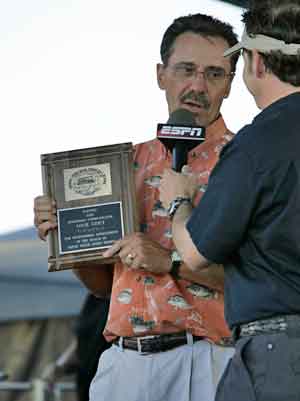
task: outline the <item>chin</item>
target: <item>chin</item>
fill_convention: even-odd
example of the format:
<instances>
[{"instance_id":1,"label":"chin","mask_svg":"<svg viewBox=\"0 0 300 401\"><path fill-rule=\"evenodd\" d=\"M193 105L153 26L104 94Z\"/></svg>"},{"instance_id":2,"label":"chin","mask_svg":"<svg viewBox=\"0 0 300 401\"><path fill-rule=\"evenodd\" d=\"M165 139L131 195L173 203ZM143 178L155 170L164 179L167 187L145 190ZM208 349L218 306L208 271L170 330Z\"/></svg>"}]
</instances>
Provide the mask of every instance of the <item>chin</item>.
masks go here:
<instances>
[{"instance_id":1,"label":"chin","mask_svg":"<svg viewBox=\"0 0 300 401\"><path fill-rule=\"evenodd\" d=\"M206 127L207 126L210 124L210 120L208 115L198 114L196 116L196 121L197 125Z\"/></svg>"},{"instance_id":2,"label":"chin","mask_svg":"<svg viewBox=\"0 0 300 401\"><path fill-rule=\"evenodd\" d=\"M203 127L207 127L209 124L206 119L199 119L197 118L196 120L197 126Z\"/></svg>"}]
</instances>

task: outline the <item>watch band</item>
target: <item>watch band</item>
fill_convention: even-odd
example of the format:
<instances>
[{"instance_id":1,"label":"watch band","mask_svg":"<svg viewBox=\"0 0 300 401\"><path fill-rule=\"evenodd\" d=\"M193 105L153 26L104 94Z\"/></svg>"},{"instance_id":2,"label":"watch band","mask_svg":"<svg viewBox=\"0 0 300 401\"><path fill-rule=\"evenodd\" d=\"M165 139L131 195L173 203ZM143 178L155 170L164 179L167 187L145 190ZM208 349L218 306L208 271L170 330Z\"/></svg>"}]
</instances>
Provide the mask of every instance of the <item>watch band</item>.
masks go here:
<instances>
[{"instance_id":1,"label":"watch band","mask_svg":"<svg viewBox=\"0 0 300 401\"><path fill-rule=\"evenodd\" d=\"M173 278L178 279L180 278L179 272L182 261L180 256L176 249L171 252L171 259L172 263L171 268L169 273Z\"/></svg>"},{"instance_id":2,"label":"watch band","mask_svg":"<svg viewBox=\"0 0 300 401\"><path fill-rule=\"evenodd\" d=\"M177 260L178 261L172 261L171 269L169 273L173 278L178 279L180 278L179 272L180 268L182 262Z\"/></svg>"},{"instance_id":3,"label":"watch band","mask_svg":"<svg viewBox=\"0 0 300 401\"><path fill-rule=\"evenodd\" d=\"M168 213L169 218L172 219L174 216L180 205L185 203L192 204L191 198L187 197L177 197L171 202L167 211Z\"/></svg>"}]
</instances>

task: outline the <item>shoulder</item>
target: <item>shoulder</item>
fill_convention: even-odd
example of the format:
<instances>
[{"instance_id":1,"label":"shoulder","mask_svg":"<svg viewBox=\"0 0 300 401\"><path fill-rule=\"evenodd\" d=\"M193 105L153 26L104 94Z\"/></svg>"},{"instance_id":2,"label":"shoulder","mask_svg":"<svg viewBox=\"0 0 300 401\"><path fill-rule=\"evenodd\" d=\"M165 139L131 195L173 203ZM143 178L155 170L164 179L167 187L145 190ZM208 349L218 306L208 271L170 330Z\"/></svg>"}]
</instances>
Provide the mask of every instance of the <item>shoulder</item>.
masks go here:
<instances>
[{"instance_id":1,"label":"shoulder","mask_svg":"<svg viewBox=\"0 0 300 401\"><path fill-rule=\"evenodd\" d=\"M253 123L248 125L246 125L241 129L234 135L232 134L231 140L228 140L228 142L224 148L222 154L234 152L242 152L246 154L251 154L254 149L257 148L257 130L253 127Z\"/></svg>"},{"instance_id":2,"label":"shoulder","mask_svg":"<svg viewBox=\"0 0 300 401\"><path fill-rule=\"evenodd\" d=\"M218 165L218 169L226 163L227 168L231 168L233 172L237 168L244 171L250 171L254 172L256 168L256 154L257 148L252 138L251 126L247 125L240 130L232 139L228 141L221 151Z\"/></svg>"}]
</instances>

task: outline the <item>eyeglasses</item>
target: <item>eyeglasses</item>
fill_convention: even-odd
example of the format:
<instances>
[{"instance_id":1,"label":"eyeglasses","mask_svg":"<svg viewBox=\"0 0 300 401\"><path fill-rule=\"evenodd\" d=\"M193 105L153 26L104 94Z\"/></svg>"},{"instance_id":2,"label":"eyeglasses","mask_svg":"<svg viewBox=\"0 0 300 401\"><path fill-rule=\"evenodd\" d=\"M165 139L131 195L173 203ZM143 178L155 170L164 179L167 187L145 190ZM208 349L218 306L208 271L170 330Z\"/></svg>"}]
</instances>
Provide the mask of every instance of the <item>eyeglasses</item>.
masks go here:
<instances>
[{"instance_id":1,"label":"eyeglasses","mask_svg":"<svg viewBox=\"0 0 300 401\"><path fill-rule=\"evenodd\" d=\"M214 84L219 84L223 82L226 78L234 76L234 72L227 73L222 67L210 66L204 68L204 71L198 71L198 67L192 63L179 63L169 67L171 70L175 78L179 81L183 81L197 78L198 74L202 74L204 79L209 83Z\"/></svg>"}]
</instances>

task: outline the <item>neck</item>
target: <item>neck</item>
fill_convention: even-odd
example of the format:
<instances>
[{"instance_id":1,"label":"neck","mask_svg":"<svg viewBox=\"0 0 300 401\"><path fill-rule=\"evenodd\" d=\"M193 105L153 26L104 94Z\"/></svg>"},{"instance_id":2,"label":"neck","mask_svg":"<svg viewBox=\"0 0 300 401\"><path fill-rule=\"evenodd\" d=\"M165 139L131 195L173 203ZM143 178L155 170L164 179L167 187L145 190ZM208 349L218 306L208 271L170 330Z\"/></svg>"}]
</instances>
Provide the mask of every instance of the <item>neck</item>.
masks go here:
<instances>
[{"instance_id":1,"label":"neck","mask_svg":"<svg viewBox=\"0 0 300 401\"><path fill-rule=\"evenodd\" d=\"M275 75L270 75L266 81L262 85L258 94L254 95L256 102L257 106L262 110L269 106L273 103L280 99L288 96L294 93L300 93L300 87L296 87L287 83L281 82Z\"/></svg>"}]
</instances>

